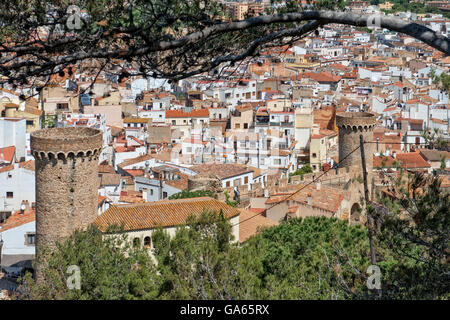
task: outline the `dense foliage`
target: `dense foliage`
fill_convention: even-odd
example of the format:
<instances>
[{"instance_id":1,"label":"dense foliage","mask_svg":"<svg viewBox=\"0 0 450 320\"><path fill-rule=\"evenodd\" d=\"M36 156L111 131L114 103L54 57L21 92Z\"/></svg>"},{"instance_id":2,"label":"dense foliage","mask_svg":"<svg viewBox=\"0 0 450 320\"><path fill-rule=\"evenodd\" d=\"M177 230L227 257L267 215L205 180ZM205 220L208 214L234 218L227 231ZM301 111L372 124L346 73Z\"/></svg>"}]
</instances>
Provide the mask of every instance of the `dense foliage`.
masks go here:
<instances>
[{"instance_id":1,"label":"dense foliage","mask_svg":"<svg viewBox=\"0 0 450 320\"><path fill-rule=\"evenodd\" d=\"M302 166L302 167L291 173L290 172L290 176L293 176L298 175L302 176L307 173L312 173L313 171L310 165L311 164L306 164Z\"/></svg>"},{"instance_id":2,"label":"dense foliage","mask_svg":"<svg viewBox=\"0 0 450 320\"><path fill-rule=\"evenodd\" d=\"M266 53L272 47L291 46L300 39L314 32L323 25L335 23L367 28L370 16L357 14L346 11L346 0L326 0L310 1L309 6L296 0L272 0L262 16L251 17L254 13L247 15L243 21L235 21L225 3L213 0L195 0L189 1L167 0L77 0L70 1L49 0L30 0L26 1L0 1L0 71L0 83L8 83L15 89L19 86L31 90L34 95L56 78L51 76L70 77L81 71L95 79L104 71L109 79L119 82L134 76L161 78L174 81L209 72L209 76L218 77L239 71L241 64ZM449 40L424 26L381 15L380 20L384 28L400 31L422 41L439 50L448 54Z\"/></svg>"},{"instance_id":3,"label":"dense foliage","mask_svg":"<svg viewBox=\"0 0 450 320\"><path fill-rule=\"evenodd\" d=\"M433 83L437 85L443 90L447 91L445 92L450 92L450 75L444 72L443 72L439 75L441 76L438 76L433 73L432 72Z\"/></svg>"},{"instance_id":4,"label":"dense foliage","mask_svg":"<svg viewBox=\"0 0 450 320\"><path fill-rule=\"evenodd\" d=\"M384 294L385 298L426 299L448 299L450 295L450 268L449 263L450 249L450 203L449 192L441 190L441 181L439 177L426 177L422 174L401 174L390 191L397 196L395 201L389 198L381 198L385 208L379 217L380 229L378 236L383 249L389 251L391 258L384 262L385 276L385 287Z\"/></svg>"},{"instance_id":5,"label":"dense foliage","mask_svg":"<svg viewBox=\"0 0 450 320\"><path fill-rule=\"evenodd\" d=\"M156 297L158 286L153 276L156 270L150 257L145 250L132 247L124 234L120 234L116 237L104 237L96 227L92 226L86 231L77 231L65 241L58 244L56 249L52 252L45 250L41 261L46 261L41 271L43 281L35 282L29 273L25 277L23 283L19 290L20 298L31 299L79 299L83 300L124 299L151 299ZM69 266L76 266L80 267L81 283L81 290L69 290L67 281L72 273L68 270Z\"/></svg>"},{"instance_id":6,"label":"dense foliage","mask_svg":"<svg viewBox=\"0 0 450 320\"><path fill-rule=\"evenodd\" d=\"M419 14L431 13L438 14L442 14L447 17L450 16L448 12L442 12L438 7L430 6L425 3L432 0L424 1L417 1L413 2L406 0L370 0L371 4L376 5L387 2L393 3L392 9L388 10L382 10L386 13L407 12L407 11Z\"/></svg>"},{"instance_id":7,"label":"dense foliage","mask_svg":"<svg viewBox=\"0 0 450 320\"><path fill-rule=\"evenodd\" d=\"M77 232L57 249L52 255L48 255L49 262L45 270L45 283L38 285L34 284L30 276L26 276L24 297L35 299L341 299L355 296L354 292L364 291L362 278L358 275L366 268L368 247L366 231L360 227L353 227L342 221L324 218L313 218L291 220L277 227L265 230L242 246L232 241L231 224L220 214L205 212L200 218L190 218L185 226L180 228L172 239L163 229L153 232L154 255L158 265L155 266L146 251L131 247L123 234L116 238L107 237L102 241L99 232L93 227L86 232ZM81 270L81 290L68 290L66 284L66 270L69 265L79 265Z\"/></svg>"},{"instance_id":8,"label":"dense foliage","mask_svg":"<svg viewBox=\"0 0 450 320\"><path fill-rule=\"evenodd\" d=\"M429 148L433 148L431 149L445 150L448 148L448 144L449 144L442 131L437 128L434 128L433 130L421 132L421 135L424 139Z\"/></svg>"},{"instance_id":9,"label":"dense foliage","mask_svg":"<svg viewBox=\"0 0 450 320\"><path fill-rule=\"evenodd\" d=\"M216 196L213 191L209 190L200 190L192 191L184 190L180 192L172 195L169 198L170 200L175 199L194 198L199 197L209 197L216 198Z\"/></svg>"},{"instance_id":10,"label":"dense foliage","mask_svg":"<svg viewBox=\"0 0 450 320\"><path fill-rule=\"evenodd\" d=\"M367 228L334 218L316 217L288 220L275 227L264 229L240 245L233 238L232 226L222 213L205 212L198 218L192 217L171 236L163 229L155 230L152 235L153 250L151 254L145 249L132 246L121 229L113 228L104 236L93 226L84 232L77 231L69 239L58 245L56 250L45 255L46 265L42 266L43 281L36 285L28 274L21 290L20 298L43 299L380 299L450 299L449 237L450 233L449 193L442 191L439 178L411 175L400 176L390 189L391 198L380 198L381 205L369 205L368 210L376 221L375 238L376 260L381 272L381 293L368 288L368 268L370 264L368 233ZM71 265L79 265L81 273L81 290L67 290L67 267Z\"/></svg>"}]
</instances>

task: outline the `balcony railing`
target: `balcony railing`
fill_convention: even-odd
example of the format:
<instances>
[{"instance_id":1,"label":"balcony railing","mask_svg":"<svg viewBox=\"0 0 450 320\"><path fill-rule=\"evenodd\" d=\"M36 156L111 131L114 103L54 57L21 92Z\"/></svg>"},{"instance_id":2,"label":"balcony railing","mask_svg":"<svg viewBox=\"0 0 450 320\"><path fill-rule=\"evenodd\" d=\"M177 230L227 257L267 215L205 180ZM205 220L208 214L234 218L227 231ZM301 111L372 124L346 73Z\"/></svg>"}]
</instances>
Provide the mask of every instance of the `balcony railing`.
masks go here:
<instances>
[{"instance_id":1,"label":"balcony railing","mask_svg":"<svg viewBox=\"0 0 450 320\"><path fill-rule=\"evenodd\" d=\"M282 121L284 122L270 122L270 126L293 126L294 122L293 121L291 122L286 122Z\"/></svg>"}]
</instances>

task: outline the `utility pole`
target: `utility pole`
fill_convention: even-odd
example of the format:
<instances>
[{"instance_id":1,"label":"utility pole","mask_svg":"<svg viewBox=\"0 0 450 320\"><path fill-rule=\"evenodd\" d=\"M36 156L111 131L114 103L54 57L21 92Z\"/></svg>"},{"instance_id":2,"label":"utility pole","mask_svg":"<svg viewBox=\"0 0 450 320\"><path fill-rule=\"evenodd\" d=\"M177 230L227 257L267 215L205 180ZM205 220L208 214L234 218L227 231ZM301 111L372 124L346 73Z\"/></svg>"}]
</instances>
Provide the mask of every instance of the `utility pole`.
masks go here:
<instances>
[{"instance_id":1,"label":"utility pole","mask_svg":"<svg viewBox=\"0 0 450 320\"><path fill-rule=\"evenodd\" d=\"M361 133L360 138L360 143L361 159L363 172L364 188L365 201L366 205L366 210L367 210L367 206L369 203L369 194L367 182L367 174L365 157L364 148L364 143L363 136ZM374 265L376 264L376 257L375 246L373 240L373 236L374 226L373 219L370 213L368 211L367 217L368 221L369 237L370 248L371 260L371 264Z\"/></svg>"},{"instance_id":2,"label":"utility pole","mask_svg":"<svg viewBox=\"0 0 450 320\"><path fill-rule=\"evenodd\" d=\"M367 180L367 174L365 157L364 148L364 141L362 133L360 136L360 144L361 158L363 173L364 187L364 191L366 207L368 226L369 241L370 249L371 261L371 265L376 266L376 250L373 238L375 229L374 222L372 215L367 208L369 201L369 194ZM376 289L377 294L381 298L382 294L381 293L381 289Z\"/></svg>"}]
</instances>

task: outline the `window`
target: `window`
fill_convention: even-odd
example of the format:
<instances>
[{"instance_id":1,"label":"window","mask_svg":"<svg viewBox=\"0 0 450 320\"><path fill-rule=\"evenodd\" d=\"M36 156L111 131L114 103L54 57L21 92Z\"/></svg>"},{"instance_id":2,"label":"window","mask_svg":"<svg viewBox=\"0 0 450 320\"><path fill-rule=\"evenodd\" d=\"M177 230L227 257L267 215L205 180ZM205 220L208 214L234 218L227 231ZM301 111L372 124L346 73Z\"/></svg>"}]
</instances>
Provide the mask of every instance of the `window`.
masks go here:
<instances>
[{"instance_id":1,"label":"window","mask_svg":"<svg viewBox=\"0 0 450 320\"><path fill-rule=\"evenodd\" d=\"M176 125L176 120L172 120L172 125Z\"/></svg>"},{"instance_id":2,"label":"window","mask_svg":"<svg viewBox=\"0 0 450 320\"><path fill-rule=\"evenodd\" d=\"M152 189L150 189L150 195L152 195L153 197L154 191L153 189Z\"/></svg>"},{"instance_id":3,"label":"window","mask_svg":"<svg viewBox=\"0 0 450 320\"><path fill-rule=\"evenodd\" d=\"M134 238L133 241L133 247L137 248L138 247L140 246L140 239L138 238Z\"/></svg>"},{"instance_id":4,"label":"window","mask_svg":"<svg viewBox=\"0 0 450 320\"><path fill-rule=\"evenodd\" d=\"M187 153L192 153L192 147L187 147L186 150Z\"/></svg>"},{"instance_id":5,"label":"window","mask_svg":"<svg viewBox=\"0 0 450 320\"><path fill-rule=\"evenodd\" d=\"M32 120L26 120L26 126L34 126L34 121Z\"/></svg>"},{"instance_id":6,"label":"window","mask_svg":"<svg viewBox=\"0 0 450 320\"><path fill-rule=\"evenodd\" d=\"M248 176L244 177L244 184L248 184L248 177L246 177Z\"/></svg>"},{"instance_id":7,"label":"window","mask_svg":"<svg viewBox=\"0 0 450 320\"><path fill-rule=\"evenodd\" d=\"M316 158L317 157L316 153L314 153L312 154L313 158Z\"/></svg>"},{"instance_id":8,"label":"window","mask_svg":"<svg viewBox=\"0 0 450 320\"><path fill-rule=\"evenodd\" d=\"M230 181L227 181L226 183L226 187L230 187Z\"/></svg>"},{"instance_id":9,"label":"window","mask_svg":"<svg viewBox=\"0 0 450 320\"><path fill-rule=\"evenodd\" d=\"M6 192L6 198L9 198L10 199L14 197L13 194L13 192Z\"/></svg>"},{"instance_id":10,"label":"window","mask_svg":"<svg viewBox=\"0 0 450 320\"><path fill-rule=\"evenodd\" d=\"M240 124L238 123L235 124L235 129L239 129L240 128Z\"/></svg>"},{"instance_id":11,"label":"window","mask_svg":"<svg viewBox=\"0 0 450 320\"><path fill-rule=\"evenodd\" d=\"M30 246L36 245L35 244L35 240L36 236L35 233L27 233L26 236L26 241L25 245Z\"/></svg>"},{"instance_id":12,"label":"window","mask_svg":"<svg viewBox=\"0 0 450 320\"><path fill-rule=\"evenodd\" d=\"M57 110L68 110L68 104L66 103L58 103L57 106Z\"/></svg>"},{"instance_id":13,"label":"window","mask_svg":"<svg viewBox=\"0 0 450 320\"><path fill-rule=\"evenodd\" d=\"M274 164L279 165L281 164L281 159L274 159Z\"/></svg>"},{"instance_id":14,"label":"window","mask_svg":"<svg viewBox=\"0 0 450 320\"><path fill-rule=\"evenodd\" d=\"M248 129L248 123L244 123L244 129Z\"/></svg>"},{"instance_id":15,"label":"window","mask_svg":"<svg viewBox=\"0 0 450 320\"><path fill-rule=\"evenodd\" d=\"M167 198L168 195L167 192L163 192L163 199Z\"/></svg>"},{"instance_id":16,"label":"window","mask_svg":"<svg viewBox=\"0 0 450 320\"><path fill-rule=\"evenodd\" d=\"M146 248L150 248L151 246L151 238L148 236L144 238L144 247Z\"/></svg>"}]
</instances>

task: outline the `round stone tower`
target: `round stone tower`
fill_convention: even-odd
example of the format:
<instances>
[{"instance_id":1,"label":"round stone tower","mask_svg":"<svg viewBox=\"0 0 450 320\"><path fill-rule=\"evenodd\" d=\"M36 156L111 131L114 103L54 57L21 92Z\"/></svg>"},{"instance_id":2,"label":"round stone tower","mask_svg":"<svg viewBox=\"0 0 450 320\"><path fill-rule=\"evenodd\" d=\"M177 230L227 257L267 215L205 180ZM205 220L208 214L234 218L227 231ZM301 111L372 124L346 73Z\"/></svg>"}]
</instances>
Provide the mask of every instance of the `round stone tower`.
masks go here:
<instances>
[{"instance_id":1,"label":"round stone tower","mask_svg":"<svg viewBox=\"0 0 450 320\"><path fill-rule=\"evenodd\" d=\"M340 167L345 168L358 169L357 172L360 173L362 168L361 159L361 154L360 150L356 150L350 156L349 154L356 148L360 146L360 135L362 134L365 141L373 142L373 130L376 124L376 119L373 114L366 112L344 112L336 114L336 125L339 130L339 160L341 163ZM366 143L364 147L367 172L371 174L373 165L373 143ZM343 159L348 155L347 159Z\"/></svg>"},{"instance_id":2,"label":"round stone tower","mask_svg":"<svg viewBox=\"0 0 450 320\"><path fill-rule=\"evenodd\" d=\"M102 145L102 132L98 129L79 127L68 127L39 130L31 134L31 150L35 160L36 192L36 246L38 255L40 246L53 247L56 241L68 236L76 229L84 229L95 220L98 214L98 159Z\"/></svg>"}]
</instances>

